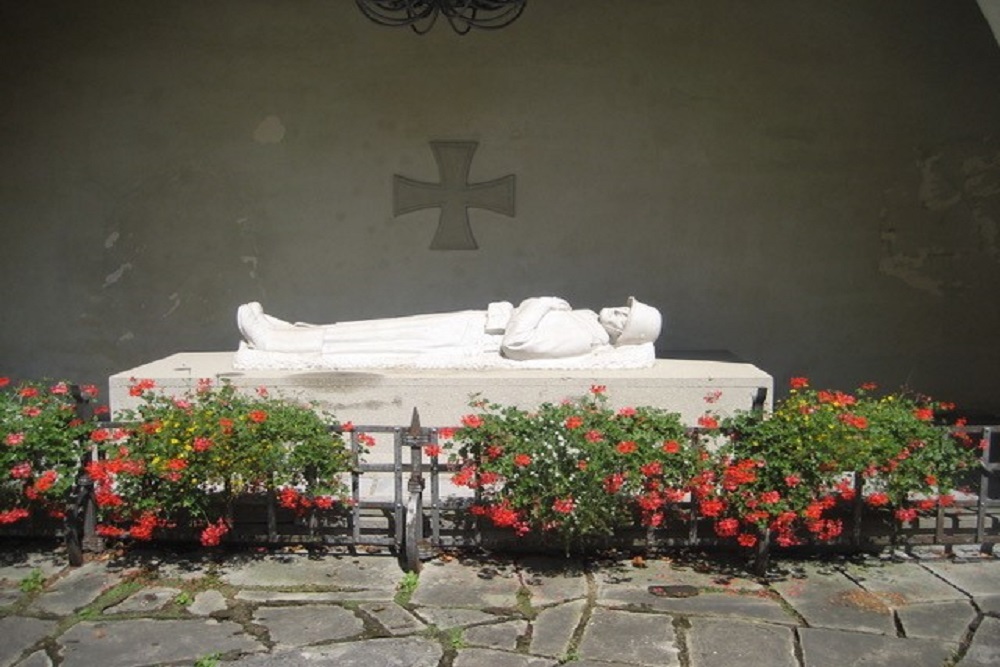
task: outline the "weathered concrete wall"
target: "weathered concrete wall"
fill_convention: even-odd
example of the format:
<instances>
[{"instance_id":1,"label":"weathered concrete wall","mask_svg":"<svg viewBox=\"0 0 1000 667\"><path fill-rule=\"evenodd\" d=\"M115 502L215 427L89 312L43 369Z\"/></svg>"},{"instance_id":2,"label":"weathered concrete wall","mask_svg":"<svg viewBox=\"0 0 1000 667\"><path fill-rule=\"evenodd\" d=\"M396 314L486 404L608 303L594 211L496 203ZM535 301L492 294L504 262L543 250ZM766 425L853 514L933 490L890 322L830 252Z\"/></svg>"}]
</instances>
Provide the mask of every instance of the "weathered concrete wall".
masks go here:
<instances>
[{"instance_id":1,"label":"weathered concrete wall","mask_svg":"<svg viewBox=\"0 0 1000 667\"><path fill-rule=\"evenodd\" d=\"M236 349L235 306L256 299L281 317L323 321L480 306L493 299L557 293L579 306L607 305L633 293L668 314L663 349L729 349L772 373L780 386L789 375L808 374L821 384L846 387L867 379L910 386L973 407L1000 412L1000 51L975 1L914 0L827 2L615 2L571 0L532 2L518 23L502 31L457 37L442 24L424 37L370 25L350 2L235 0L158 3L0 0L0 373L103 381L109 373L179 351ZM517 175L517 216L471 211L479 251L429 251L437 212L392 216L392 174L428 181L439 179L428 140L478 140L471 179Z\"/></svg>"}]
</instances>

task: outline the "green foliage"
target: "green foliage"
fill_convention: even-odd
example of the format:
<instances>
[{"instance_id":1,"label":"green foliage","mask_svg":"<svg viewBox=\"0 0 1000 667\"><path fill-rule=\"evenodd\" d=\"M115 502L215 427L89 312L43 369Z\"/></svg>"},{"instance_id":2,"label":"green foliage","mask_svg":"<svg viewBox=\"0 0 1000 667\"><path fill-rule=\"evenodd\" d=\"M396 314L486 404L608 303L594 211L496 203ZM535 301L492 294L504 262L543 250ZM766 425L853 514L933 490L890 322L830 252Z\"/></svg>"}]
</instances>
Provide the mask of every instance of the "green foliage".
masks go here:
<instances>
[{"instance_id":1,"label":"green foliage","mask_svg":"<svg viewBox=\"0 0 1000 667\"><path fill-rule=\"evenodd\" d=\"M26 518L35 510L45 511L57 517L62 515L68 491L73 486L90 428L76 417L74 400L67 382L52 383L24 382L14 387L8 378L0 376L0 525L12 523ZM96 388L88 385L83 391L87 397L97 396Z\"/></svg>"},{"instance_id":2,"label":"green foliage","mask_svg":"<svg viewBox=\"0 0 1000 667\"><path fill-rule=\"evenodd\" d=\"M446 444L460 468L453 481L480 490L482 500L472 511L491 520L494 525L513 528L519 535L538 530L559 535L568 543L577 538L609 535L619 526L632 525L637 513L645 525L662 525L672 502L683 497L690 482L703 468L706 454L688 440L678 414L649 407L610 409L603 387L595 386L587 396L558 404L545 403L532 412L479 400L471 404L480 411L463 417L463 426L454 433L454 442Z\"/></svg>"},{"instance_id":3,"label":"green foliage","mask_svg":"<svg viewBox=\"0 0 1000 667\"><path fill-rule=\"evenodd\" d=\"M415 591L419 582L419 575L415 572L406 572L403 577L398 586L398 590L402 593L409 595Z\"/></svg>"},{"instance_id":4,"label":"green foliage","mask_svg":"<svg viewBox=\"0 0 1000 667\"><path fill-rule=\"evenodd\" d=\"M468 647L463 635L463 628L459 627L454 627L446 630L446 640L449 646L454 649L460 649Z\"/></svg>"},{"instance_id":5,"label":"green foliage","mask_svg":"<svg viewBox=\"0 0 1000 667\"><path fill-rule=\"evenodd\" d=\"M395 600L398 604L404 605L408 604L419 583L419 575L415 572L406 572L397 586L397 590Z\"/></svg>"},{"instance_id":6,"label":"green foliage","mask_svg":"<svg viewBox=\"0 0 1000 667\"><path fill-rule=\"evenodd\" d=\"M310 407L270 396L261 388L256 396L244 395L227 383L215 388L209 381L200 381L197 390L179 398L156 393L150 381L137 381L129 391L143 401L138 408L123 415L131 428L114 430L99 429L90 437L101 444L103 460L89 464L86 471L95 481L97 502L103 516L98 531L105 535L149 539L155 530L180 518L205 525L201 541L207 546L216 545L228 530L227 507L240 494L276 493L282 506L300 513L332 507L345 488L339 476L351 467L350 454L341 437L330 432L333 421Z\"/></svg>"},{"instance_id":7,"label":"green foliage","mask_svg":"<svg viewBox=\"0 0 1000 667\"><path fill-rule=\"evenodd\" d=\"M221 657L221 653L216 652L201 657L194 662L194 667L216 667L219 665Z\"/></svg>"},{"instance_id":8,"label":"green foliage","mask_svg":"<svg viewBox=\"0 0 1000 667\"><path fill-rule=\"evenodd\" d=\"M40 591L44 586L45 582L45 578L41 570L36 568L19 583L20 590L25 593L32 593Z\"/></svg>"}]
</instances>

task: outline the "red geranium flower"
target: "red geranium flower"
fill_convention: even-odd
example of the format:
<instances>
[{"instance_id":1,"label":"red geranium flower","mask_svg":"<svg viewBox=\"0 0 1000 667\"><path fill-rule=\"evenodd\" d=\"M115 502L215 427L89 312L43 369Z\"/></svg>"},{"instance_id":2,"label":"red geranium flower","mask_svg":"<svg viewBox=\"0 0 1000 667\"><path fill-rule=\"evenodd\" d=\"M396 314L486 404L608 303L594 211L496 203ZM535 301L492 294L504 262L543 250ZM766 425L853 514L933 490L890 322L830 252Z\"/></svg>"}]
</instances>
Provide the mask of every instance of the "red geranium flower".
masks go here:
<instances>
[{"instance_id":1,"label":"red geranium flower","mask_svg":"<svg viewBox=\"0 0 1000 667\"><path fill-rule=\"evenodd\" d=\"M618 492L624 483L625 477L622 473L614 473L604 479L604 484L603 482L604 490L609 494L614 494Z\"/></svg>"},{"instance_id":2,"label":"red geranium flower","mask_svg":"<svg viewBox=\"0 0 1000 667\"><path fill-rule=\"evenodd\" d=\"M32 467L30 463L26 462L22 462L13 466L10 471L10 475L15 479L27 479L31 477L32 473Z\"/></svg>"},{"instance_id":3,"label":"red geranium flower","mask_svg":"<svg viewBox=\"0 0 1000 667\"><path fill-rule=\"evenodd\" d=\"M557 499L553 504L553 510L558 513L565 514L572 513L575 507L575 503L572 497L562 499Z\"/></svg>"},{"instance_id":4,"label":"red geranium flower","mask_svg":"<svg viewBox=\"0 0 1000 667\"><path fill-rule=\"evenodd\" d=\"M477 428L483 425L483 419L479 415L473 414L462 416L461 421L462 425L469 428Z\"/></svg>"},{"instance_id":5,"label":"red geranium flower","mask_svg":"<svg viewBox=\"0 0 1000 667\"><path fill-rule=\"evenodd\" d=\"M889 496L885 493L881 492L876 492L866 498L866 502L873 507L883 506L889 504L890 500Z\"/></svg>"},{"instance_id":6,"label":"red geranium flower","mask_svg":"<svg viewBox=\"0 0 1000 667\"><path fill-rule=\"evenodd\" d=\"M657 461L652 461L639 467L644 476L650 477L658 475L662 472L662 465Z\"/></svg>"},{"instance_id":7,"label":"red geranium flower","mask_svg":"<svg viewBox=\"0 0 1000 667\"><path fill-rule=\"evenodd\" d=\"M229 532L229 526L221 517L215 524L211 524L202 531L200 539L202 545L207 547L212 546L217 546L220 542L223 536Z\"/></svg>"},{"instance_id":8,"label":"red geranium flower","mask_svg":"<svg viewBox=\"0 0 1000 667\"><path fill-rule=\"evenodd\" d=\"M129 388L129 395L135 397L141 396L144 392L155 388L155 381L151 379L145 379L137 380L134 378L131 379L131 385Z\"/></svg>"},{"instance_id":9,"label":"red geranium flower","mask_svg":"<svg viewBox=\"0 0 1000 667\"><path fill-rule=\"evenodd\" d=\"M719 423L717 419L713 416L709 414L705 414L698 418L698 425L703 428L708 429L716 429L719 427Z\"/></svg>"},{"instance_id":10,"label":"red geranium flower","mask_svg":"<svg viewBox=\"0 0 1000 667\"><path fill-rule=\"evenodd\" d=\"M779 502L781 498L780 493L775 490L771 490L773 491L768 491L761 494L760 497L761 502L768 504L773 504Z\"/></svg>"},{"instance_id":11,"label":"red geranium flower","mask_svg":"<svg viewBox=\"0 0 1000 667\"><path fill-rule=\"evenodd\" d=\"M16 508L14 509L0 512L0 525L14 523L28 517L29 513L27 509L21 508Z\"/></svg>"},{"instance_id":12,"label":"red geranium flower","mask_svg":"<svg viewBox=\"0 0 1000 667\"><path fill-rule=\"evenodd\" d=\"M734 518L725 518L715 522L714 528L716 533L719 537L733 537L738 533L739 527L739 521Z\"/></svg>"},{"instance_id":13,"label":"red geranium flower","mask_svg":"<svg viewBox=\"0 0 1000 667\"><path fill-rule=\"evenodd\" d=\"M629 454L634 453L637 449L637 444L633 441L623 441L618 443L616 449L619 453L624 454Z\"/></svg>"}]
</instances>

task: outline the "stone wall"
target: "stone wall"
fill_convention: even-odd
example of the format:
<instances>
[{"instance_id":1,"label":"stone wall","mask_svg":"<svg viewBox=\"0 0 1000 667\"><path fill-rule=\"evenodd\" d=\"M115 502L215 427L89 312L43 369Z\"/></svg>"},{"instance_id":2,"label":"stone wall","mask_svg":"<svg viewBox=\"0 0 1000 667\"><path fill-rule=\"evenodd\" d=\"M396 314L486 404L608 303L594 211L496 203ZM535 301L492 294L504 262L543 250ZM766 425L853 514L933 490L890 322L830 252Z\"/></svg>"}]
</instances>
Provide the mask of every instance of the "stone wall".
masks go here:
<instances>
[{"instance_id":1,"label":"stone wall","mask_svg":"<svg viewBox=\"0 0 1000 667\"><path fill-rule=\"evenodd\" d=\"M975 1L908 0L824 2L533 0L519 21L503 31L456 36L442 23L426 36L370 25L350 2L229 0L158 3L0 0L0 319L0 374L103 382L108 374L180 351L236 349L235 306L254 299L282 318L328 321L482 306L489 301L555 293L580 306L608 305L634 293L668 315L660 350L728 349L773 374L779 387L792 375L808 374L820 384L846 388L865 380L911 386L972 408L1000 412L1000 51ZM431 140L476 141L471 181L516 175L516 215L474 210L469 214L479 250L431 251L437 211L393 215L392 175L437 182Z\"/></svg>"}]
</instances>

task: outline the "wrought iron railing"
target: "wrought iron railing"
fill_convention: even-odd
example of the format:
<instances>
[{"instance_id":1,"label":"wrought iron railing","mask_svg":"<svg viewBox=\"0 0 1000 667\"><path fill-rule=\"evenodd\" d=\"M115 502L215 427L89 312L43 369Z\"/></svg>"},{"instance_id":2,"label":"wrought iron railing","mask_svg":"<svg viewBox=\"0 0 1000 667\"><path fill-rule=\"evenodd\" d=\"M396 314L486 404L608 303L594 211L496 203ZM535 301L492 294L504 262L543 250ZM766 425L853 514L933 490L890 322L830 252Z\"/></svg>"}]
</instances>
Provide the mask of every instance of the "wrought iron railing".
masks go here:
<instances>
[{"instance_id":1,"label":"wrought iron railing","mask_svg":"<svg viewBox=\"0 0 1000 667\"><path fill-rule=\"evenodd\" d=\"M252 520L237 523L226 539L238 543L308 543L363 548L387 548L398 554L405 569L418 571L422 561L446 549L486 546L525 549L525 542L506 532L486 528L468 510L477 497L442 493L442 477L454 471L454 466L424 453L426 445L438 443L438 429L421 426L416 410L410 426L358 426L348 432L336 431L349 442L353 463L349 474L350 501L338 511L313 511L301 517L281 510L273 494L250 499L242 511ZM863 477L855 474L855 500L844 514L845 530L836 542L809 545L814 548L861 550L890 546L906 549L919 545L977 545L986 553L1000 540L1000 426L979 426L960 429L985 443L980 464L969 482L973 492L960 495L952 506L938 506L933 514L902 525L888 512L868 509L863 500ZM677 514L685 519L657 528L626 527L603 545L645 550L726 545L712 530L712 520L699 515L696 501L680 502ZM65 533L71 563L82 563L84 551L102 549L101 539L94 533L96 512L92 484L82 473L67 515ZM392 462L374 463L362 460L361 433L392 437ZM373 498L362 492L363 483L377 477L392 484L391 497ZM753 567L762 575L768 566L772 545L765 539L758 544ZM190 539L192 535L179 530L173 537ZM691 438L696 441L700 432L691 428Z\"/></svg>"}]
</instances>

